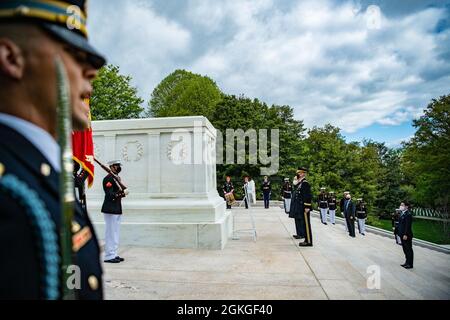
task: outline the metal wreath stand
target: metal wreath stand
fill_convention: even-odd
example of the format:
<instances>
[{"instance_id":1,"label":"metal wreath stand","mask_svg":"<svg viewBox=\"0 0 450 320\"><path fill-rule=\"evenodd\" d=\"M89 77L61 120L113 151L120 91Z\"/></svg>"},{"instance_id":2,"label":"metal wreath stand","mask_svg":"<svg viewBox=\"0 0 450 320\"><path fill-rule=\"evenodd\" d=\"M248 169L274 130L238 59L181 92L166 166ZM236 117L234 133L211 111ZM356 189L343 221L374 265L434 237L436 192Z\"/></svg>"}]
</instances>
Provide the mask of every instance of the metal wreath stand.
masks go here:
<instances>
[{"instance_id":1,"label":"metal wreath stand","mask_svg":"<svg viewBox=\"0 0 450 320\"><path fill-rule=\"evenodd\" d=\"M252 227L251 229L236 229L236 216L233 211L233 232L232 239L234 240L238 240L240 239L238 235L238 233L251 233L253 237L253 239L256 243L257 235L256 228L251 205L247 190L247 184L245 184L244 187L244 191L245 195L243 200L239 203L238 208L240 208L244 203L245 205L245 199L247 199L248 209Z\"/></svg>"}]
</instances>

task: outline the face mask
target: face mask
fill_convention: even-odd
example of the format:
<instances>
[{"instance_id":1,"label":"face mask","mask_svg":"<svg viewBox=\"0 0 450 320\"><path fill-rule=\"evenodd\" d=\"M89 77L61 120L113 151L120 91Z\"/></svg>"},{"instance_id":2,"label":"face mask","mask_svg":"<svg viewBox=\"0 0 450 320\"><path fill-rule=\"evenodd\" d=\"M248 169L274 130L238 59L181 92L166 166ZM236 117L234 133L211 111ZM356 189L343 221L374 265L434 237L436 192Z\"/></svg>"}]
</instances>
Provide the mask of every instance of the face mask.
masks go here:
<instances>
[{"instance_id":1,"label":"face mask","mask_svg":"<svg viewBox=\"0 0 450 320\"><path fill-rule=\"evenodd\" d=\"M347 194L346 199L350 199L350 195L349 197Z\"/></svg>"}]
</instances>

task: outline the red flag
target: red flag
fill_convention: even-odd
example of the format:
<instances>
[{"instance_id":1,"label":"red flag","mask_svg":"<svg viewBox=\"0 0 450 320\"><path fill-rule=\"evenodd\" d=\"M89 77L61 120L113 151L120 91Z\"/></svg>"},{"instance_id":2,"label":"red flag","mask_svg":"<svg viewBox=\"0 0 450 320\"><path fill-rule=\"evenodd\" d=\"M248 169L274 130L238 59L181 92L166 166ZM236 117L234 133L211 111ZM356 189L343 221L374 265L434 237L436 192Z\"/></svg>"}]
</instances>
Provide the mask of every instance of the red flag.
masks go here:
<instances>
[{"instance_id":1,"label":"red flag","mask_svg":"<svg viewBox=\"0 0 450 320\"><path fill-rule=\"evenodd\" d=\"M94 177L94 146L93 144L92 129L90 125L89 128L83 131L72 131L72 138L73 160L80 164L81 167L89 174L88 179L88 186L91 187L93 183ZM88 99L84 101L89 104L89 100Z\"/></svg>"}]
</instances>

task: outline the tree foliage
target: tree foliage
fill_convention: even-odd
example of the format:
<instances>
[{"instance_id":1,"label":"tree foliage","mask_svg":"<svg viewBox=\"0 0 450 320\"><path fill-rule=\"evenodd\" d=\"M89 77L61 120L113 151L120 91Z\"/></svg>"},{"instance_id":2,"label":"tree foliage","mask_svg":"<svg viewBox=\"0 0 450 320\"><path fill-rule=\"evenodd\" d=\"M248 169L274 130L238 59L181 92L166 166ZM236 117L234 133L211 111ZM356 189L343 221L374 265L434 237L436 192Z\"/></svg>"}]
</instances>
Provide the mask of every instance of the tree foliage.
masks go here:
<instances>
[{"instance_id":1,"label":"tree foliage","mask_svg":"<svg viewBox=\"0 0 450 320\"><path fill-rule=\"evenodd\" d=\"M129 76L121 75L119 67L109 64L100 69L97 77L93 82L93 93L90 101L92 120L101 120L124 119L139 118L144 110L142 106L143 99L138 96L137 89L130 84L132 78Z\"/></svg>"},{"instance_id":2,"label":"tree foliage","mask_svg":"<svg viewBox=\"0 0 450 320\"><path fill-rule=\"evenodd\" d=\"M405 149L403 155L402 168L413 187L411 194L416 203L424 207L441 208L448 212L448 207L450 191L450 95L446 95L432 101L427 107L421 117L413 122L416 132L412 139L404 145Z\"/></svg>"},{"instance_id":3,"label":"tree foliage","mask_svg":"<svg viewBox=\"0 0 450 320\"><path fill-rule=\"evenodd\" d=\"M208 77L196 74L183 70L176 70L161 81L161 83L153 90L149 104L149 109L146 116L160 117L177 116L183 116L202 115L209 118L214 111L215 105L221 100L221 92L215 83Z\"/></svg>"}]
</instances>

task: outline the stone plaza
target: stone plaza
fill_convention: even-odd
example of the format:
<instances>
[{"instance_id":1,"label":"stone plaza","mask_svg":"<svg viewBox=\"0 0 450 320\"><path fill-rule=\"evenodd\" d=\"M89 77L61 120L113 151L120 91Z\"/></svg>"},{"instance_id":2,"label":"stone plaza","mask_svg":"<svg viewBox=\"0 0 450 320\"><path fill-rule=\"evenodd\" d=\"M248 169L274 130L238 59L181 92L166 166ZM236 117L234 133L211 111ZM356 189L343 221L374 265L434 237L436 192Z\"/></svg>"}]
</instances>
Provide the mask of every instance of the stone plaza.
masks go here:
<instances>
[{"instance_id":1,"label":"stone plaza","mask_svg":"<svg viewBox=\"0 0 450 320\"><path fill-rule=\"evenodd\" d=\"M358 236L354 239L347 236L343 224L323 225L317 217L312 218L314 246L310 248L300 248L297 240L293 239L294 224L280 207L273 206L267 210L260 207L252 207L258 236L255 242L250 234L241 234L239 240L229 240L224 250L210 250L157 248L135 243L136 230L140 230L139 221L125 214L121 230L121 246L120 255L127 259L122 264L104 264L106 299L285 299L289 300L316 299L450 299L450 255L414 245L415 261L414 269L406 270L399 265L405 261L402 249L393 239L368 232L365 237ZM250 227L248 210L232 208L236 221L236 228L242 229ZM370 275L367 271L372 266L378 266L380 271L379 289L369 289L366 283ZM97 230L102 239L103 228L102 215L92 214Z\"/></svg>"}]
</instances>

